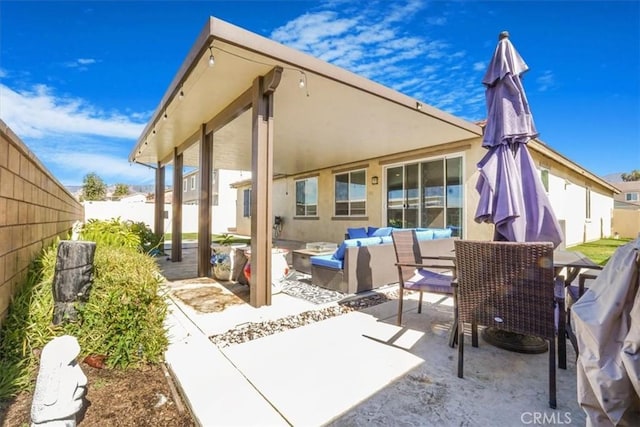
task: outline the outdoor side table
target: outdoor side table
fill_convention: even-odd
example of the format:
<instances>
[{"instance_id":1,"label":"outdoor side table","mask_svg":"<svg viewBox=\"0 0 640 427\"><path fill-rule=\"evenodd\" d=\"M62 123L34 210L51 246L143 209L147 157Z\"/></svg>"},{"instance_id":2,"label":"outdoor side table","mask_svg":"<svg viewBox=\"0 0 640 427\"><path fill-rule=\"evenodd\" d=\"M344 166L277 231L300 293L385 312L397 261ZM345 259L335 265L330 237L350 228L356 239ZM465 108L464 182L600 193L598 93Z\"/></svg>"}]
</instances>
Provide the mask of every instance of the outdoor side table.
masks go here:
<instances>
[{"instance_id":1,"label":"outdoor side table","mask_svg":"<svg viewBox=\"0 0 640 427\"><path fill-rule=\"evenodd\" d=\"M293 267L296 271L307 274L311 275L311 262L310 257L317 255L325 255L332 254L336 249L328 250L322 250L302 249L292 250L292 261Z\"/></svg>"}]
</instances>

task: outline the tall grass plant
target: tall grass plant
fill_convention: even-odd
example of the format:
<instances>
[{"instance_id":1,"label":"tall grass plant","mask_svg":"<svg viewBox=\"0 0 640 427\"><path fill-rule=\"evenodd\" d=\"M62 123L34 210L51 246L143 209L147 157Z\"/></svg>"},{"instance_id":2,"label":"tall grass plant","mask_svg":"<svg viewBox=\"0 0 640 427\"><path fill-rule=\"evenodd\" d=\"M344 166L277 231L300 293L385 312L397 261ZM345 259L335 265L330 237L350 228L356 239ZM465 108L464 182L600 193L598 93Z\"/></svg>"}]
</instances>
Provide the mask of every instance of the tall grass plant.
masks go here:
<instances>
[{"instance_id":1,"label":"tall grass plant","mask_svg":"<svg viewBox=\"0 0 640 427\"><path fill-rule=\"evenodd\" d=\"M55 270L58 242L43 251L30 267L26 281L14 296L0 333L0 399L10 398L20 391L32 389L41 348L54 337L66 334L76 336L81 347L81 357L94 354L106 356L106 365L111 368L126 369L161 361L168 344L164 323L167 311L166 295L162 285L163 279L153 258L143 253L139 238L130 230L126 232L119 229L116 223L109 220L108 224L93 223L89 233L83 235L84 240L95 239L94 275L87 303L77 305L78 318L76 322L52 325L54 306L52 289ZM115 228L117 236L109 235Z\"/></svg>"}]
</instances>

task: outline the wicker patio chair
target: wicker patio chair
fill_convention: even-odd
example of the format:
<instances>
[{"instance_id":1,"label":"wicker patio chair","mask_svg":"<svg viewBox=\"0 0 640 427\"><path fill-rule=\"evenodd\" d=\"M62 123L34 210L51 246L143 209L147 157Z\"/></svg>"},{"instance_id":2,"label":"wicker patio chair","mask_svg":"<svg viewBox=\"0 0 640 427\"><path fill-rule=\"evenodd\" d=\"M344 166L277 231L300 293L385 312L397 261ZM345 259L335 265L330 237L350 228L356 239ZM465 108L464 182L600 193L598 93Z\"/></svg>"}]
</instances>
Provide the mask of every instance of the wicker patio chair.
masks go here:
<instances>
[{"instance_id":1,"label":"wicker patio chair","mask_svg":"<svg viewBox=\"0 0 640 427\"><path fill-rule=\"evenodd\" d=\"M452 260L448 260L435 256L423 256L420 251L420 247L416 232L416 230L393 230L392 238L396 255L396 265L398 270L399 288L397 325L401 325L402 321L403 303L404 290L419 291L418 314L422 311L423 292L435 293L454 296L454 290L452 283L455 279L455 267ZM424 260L432 260L426 264ZM456 339L455 332L451 336ZM452 347L453 342L449 342Z\"/></svg>"},{"instance_id":2,"label":"wicker patio chair","mask_svg":"<svg viewBox=\"0 0 640 427\"><path fill-rule=\"evenodd\" d=\"M478 324L516 333L543 338L549 342L549 406L556 409L556 370L555 347L553 245L549 243L531 243L468 241L455 241L455 250L457 274L458 332L458 377L463 378L464 323L471 323L474 333ZM477 332L471 343L477 348Z\"/></svg>"}]
</instances>

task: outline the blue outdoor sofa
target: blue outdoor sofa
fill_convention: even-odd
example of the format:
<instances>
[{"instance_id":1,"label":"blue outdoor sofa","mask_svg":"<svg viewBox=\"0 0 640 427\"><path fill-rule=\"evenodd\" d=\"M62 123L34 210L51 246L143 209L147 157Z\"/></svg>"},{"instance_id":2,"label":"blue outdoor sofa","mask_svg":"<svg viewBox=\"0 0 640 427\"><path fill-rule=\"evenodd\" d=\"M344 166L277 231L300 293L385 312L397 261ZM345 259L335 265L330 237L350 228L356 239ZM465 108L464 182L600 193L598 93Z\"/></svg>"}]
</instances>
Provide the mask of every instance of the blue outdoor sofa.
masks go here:
<instances>
[{"instance_id":1,"label":"blue outdoor sofa","mask_svg":"<svg viewBox=\"0 0 640 427\"><path fill-rule=\"evenodd\" d=\"M312 281L314 285L348 294L354 294L398 282L398 273L395 264L396 258L391 235L393 228L389 227L381 228L348 228L348 238L343 241L333 254L310 256ZM415 228L419 243L423 254L437 254L439 250L454 246L449 242L437 242L446 239L452 238L452 228Z\"/></svg>"}]
</instances>

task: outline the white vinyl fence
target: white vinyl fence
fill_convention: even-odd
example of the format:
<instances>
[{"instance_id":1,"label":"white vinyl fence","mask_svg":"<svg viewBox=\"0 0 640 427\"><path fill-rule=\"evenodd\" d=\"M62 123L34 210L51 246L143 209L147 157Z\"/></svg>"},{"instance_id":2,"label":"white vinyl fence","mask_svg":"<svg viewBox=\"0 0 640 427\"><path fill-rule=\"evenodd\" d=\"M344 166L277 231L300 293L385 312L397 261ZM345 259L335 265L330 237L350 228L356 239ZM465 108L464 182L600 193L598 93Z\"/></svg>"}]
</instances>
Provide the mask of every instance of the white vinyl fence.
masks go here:
<instances>
[{"instance_id":1,"label":"white vinyl fence","mask_svg":"<svg viewBox=\"0 0 640 427\"><path fill-rule=\"evenodd\" d=\"M129 220L137 222L145 222L153 231L154 227L154 215L155 203L114 201L92 201L90 202L83 202L85 213L85 221L92 219L108 220L119 217L122 220ZM212 233L224 233L235 227L236 216L234 203L233 207L228 206L213 206L212 219ZM198 231L198 205L182 205L182 229L183 233L192 233ZM165 211L164 229L166 233L170 233L172 228L172 207L169 203L164 205Z\"/></svg>"}]
</instances>

